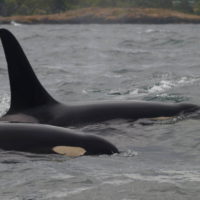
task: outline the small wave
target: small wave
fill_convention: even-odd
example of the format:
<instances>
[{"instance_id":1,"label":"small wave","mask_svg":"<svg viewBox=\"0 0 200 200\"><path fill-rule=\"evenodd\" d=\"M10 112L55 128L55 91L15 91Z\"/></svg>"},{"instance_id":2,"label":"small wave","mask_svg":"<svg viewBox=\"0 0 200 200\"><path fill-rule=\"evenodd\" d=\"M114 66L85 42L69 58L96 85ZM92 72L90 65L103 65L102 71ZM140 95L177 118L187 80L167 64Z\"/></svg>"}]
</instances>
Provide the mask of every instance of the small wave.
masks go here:
<instances>
[{"instance_id":1,"label":"small wave","mask_svg":"<svg viewBox=\"0 0 200 200\"><path fill-rule=\"evenodd\" d=\"M199 182L200 180L200 173L196 171L184 171L168 170L163 171L161 169L159 173L155 172L145 173L140 173L124 174L124 176L130 179L146 181L155 181L161 183L172 183L183 182L192 181Z\"/></svg>"},{"instance_id":2,"label":"small wave","mask_svg":"<svg viewBox=\"0 0 200 200\"><path fill-rule=\"evenodd\" d=\"M172 94L162 93L160 94L155 94L157 95L152 94L144 97L143 100L148 101L157 101L161 102L168 101L176 102L176 103L189 101L189 98L181 95L179 94Z\"/></svg>"},{"instance_id":3,"label":"small wave","mask_svg":"<svg viewBox=\"0 0 200 200\"><path fill-rule=\"evenodd\" d=\"M68 174L60 173L55 174L57 175L52 175L51 178L52 179L65 180L70 179L75 177L73 176Z\"/></svg>"},{"instance_id":4,"label":"small wave","mask_svg":"<svg viewBox=\"0 0 200 200\"><path fill-rule=\"evenodd\" d=\"M110 90L108 93L108 95L112 95L116 96L121 95L126 95L130 93L130 91L128 90L114 89L116 90Z\"/></svg>"},{"instance_id":5,"label":"small wave","mask_svg":"<svg viewBox=\"0 0 200 200\"><path fill-rule=\"evenodd\" d=\"M183 39L177 39L171 38L167 38L163 41L162 42L157 39L154 39L155 45L158 46L163 46L170 45L178 47L181 47L187 43L189 41L187 41Z\"/></svg>"},{"instance_id":6,"label":"small wave","mask_svg":"<svg viewBox=\"0 0 200 200\"><path fill-rule=\"evenodd\" d=\"M9 106L10 101L10 97L8 95L4 95L0 97L0 115L1 117L4 113L5 115L5 113Z\"/></svg>"},{"instance_id":7,"label":"small wave","mask_svg":"<svg viewBox=\"0 0 200 200\"><path fill-rule=\"evenodd\" d=\"M64 198L75 194L79 194L83 192L91 189L91 187L84 187L80 188L70 190L65 189L67 188L63 188L63 190L59 191L55 191L50 193L47 195L46 195L45 199L61 198Z\"/></svg>"},{"instance_id":8,"label":"small wave","mask_svg":"<svg viewBox=\"0 0 200 200\"><path fill-rule=\"evenodd\" d=\"M149 28L143 31L148 34L153 33L165 33L173 35L177 35L177 32L171 31L172 30L160 29L155 29Z\"/></svg>"},{"instance_id":9,"label":"small wave","mask_svg":"<svg viewBox=\"0 0 200 200\"><path fill-rule=\"evenodd\" d=\"M112 180L110 181L106 181L101 184L105 185L103 184L108 184L114 186L119 186L131 183L133 181L129 180Z\"/></svg>"},{"instance_id":10,"label":"small wave","mask_svg":"<svg viewBox=\"0 0 200 200\"><path fill-rule=\"evenodd\" d=\"M117 49L112 49L107 52L108 53L115 56L120 55L139 55L143 54L141 55L151 54L151 52L149 51L147 51L139 49L135 49L119 48L115 48Z\"/></svg>"},{"instance_id":11,"label":"small wave","mask_svg":"<svg viewBox=\"0 0 200 200\"><path fill-rule=\"evenodd\" d=\"M122 45L123 47L127 47L131 48L134 47L135 41L133 40L125 40L120 43L119 44L120 48Z\"/></svg>"},{"instance_id":12,"label":"small wave","mask_svg":"<svg viewBox=\"0 0 200 200\"><path fill-rule=\"evenodd\" d=\"M120 74L110 73L106 73L105 72L104 77L113 78L119 78L123 76Z\"/></svg>"},{"instance_id":13,"label":"small wave","mask_svg":"<svg viewBox=\"0 0 200 200\"><path fill-rule=\"evenodd\" d=\"M149 29L148 29L144 31L146 32L144 33L150 33L161 32L159 30Z\"/></svg>"},{"instance_id":14,"label":"small wave","mask_svg":"<svg viewBox=\"0 0 200 200\"><path fill-rule=\"evenodd\" d=\"M133 73L141 72L143 70L139 69L127 68L121 68L123 69L113 70L112 72L117 74L121 74L120 75L132 72Z\"/></svg>"},{"instance_id":15,"label":"small wave","mask_svg":"<svg viewBox=\"0 0 200 200\"><path fill-rule=\"evenodd\" d=\"M103 93L104 91L98 88L90 88L92 89L89 88L87 89L83 89L82 92L83 94L87 95L91 93Z\"/></svg>"},{"instance_id":16,"label":"small wave","mask_svg":"<svg viewBox=\"0 0 200 200\"><path fill-rule=\"evenodd\" d=\"M22 39L25 40L29 40L37 38L42 38L44 36L37 34L32 34L34 35L27 36Z\"/></svg>"}]
</instances>

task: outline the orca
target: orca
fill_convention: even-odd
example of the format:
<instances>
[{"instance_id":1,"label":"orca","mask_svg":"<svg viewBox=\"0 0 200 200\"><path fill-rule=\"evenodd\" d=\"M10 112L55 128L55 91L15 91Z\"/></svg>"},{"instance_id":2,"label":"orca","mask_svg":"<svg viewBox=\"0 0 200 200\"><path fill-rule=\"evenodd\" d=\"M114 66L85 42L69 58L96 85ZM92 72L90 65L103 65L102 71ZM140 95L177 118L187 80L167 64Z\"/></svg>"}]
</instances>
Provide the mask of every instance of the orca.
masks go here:
<instances>
[{"instance_id":1,"label":"orca","mask_svg":"<svg viewBox=\"0 0 200 200\"><path fill-rule=\"evenodd\" d=\"M181 103L169 104L153 102L121 101L108 101L87 103L71 104L64 105L53 98L40 83L33 70L22 48L12 33L5 29L0 29L0 38L1 38L8 66L8 70L10 83L11 99L10 107L6 114L2 116L0 120L14 122L24 122L46 124L61 126L66 127L73 126L96 123L116 119L122 119L135 120L143 118L169 117L192 112L199 110L199 106L187 103Z\"/></svg>"},{"instance_id":2,"label":"orca","mask_svg":"<svg viewBox=\"0 0 200 200\"><path fill-rule=\"evenodd\" d=\"M53 126L49 125L28 123L14 123L0 122L0 149L11 151L12 150L26 152L45 154L49 154L56 153L68 155L95 155L106 154L110 155L115 153L119 153L118 149L114 145L102 138L97 136L89 135L82 134L67 128Z\"/></svg>"}]
</instances>

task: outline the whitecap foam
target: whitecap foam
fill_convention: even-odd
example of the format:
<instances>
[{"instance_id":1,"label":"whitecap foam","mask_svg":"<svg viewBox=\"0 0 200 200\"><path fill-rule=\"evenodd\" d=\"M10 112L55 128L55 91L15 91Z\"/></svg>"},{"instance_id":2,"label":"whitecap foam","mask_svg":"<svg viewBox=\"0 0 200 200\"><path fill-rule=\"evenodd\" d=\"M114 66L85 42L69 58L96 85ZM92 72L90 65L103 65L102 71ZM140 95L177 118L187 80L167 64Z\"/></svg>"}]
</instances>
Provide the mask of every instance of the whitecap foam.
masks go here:
<instances>
[{"instance_id":1,"label":"whitecap foam","mask_svg":"<svg viewBox=\"0 0 200 200\"><path fill-rule=\"evenodd\" d=\"M132 96L138 96L152 94L161 94L173 88L177 87L181 87L193 84L196 82L200 81L200 77L188 77L184 76L177 80L171 80L165 79L167 80L161 80L158 82L154 84L154 85L144 89L137 88L130 92L129 94Z\"/></svg>"},{"instance_id":2,"label":"whitecap foam","mask_svg":"<svg viewBox=\"0 0 200 200\"><path fill-rule=\"evenodd\" d=\"M138 155L138 152L128 149L127 151L122 153L121 155L124 157L133 157Z\"/></svg>"},{"instance_id":3,"label":"whitecap foam","mask_svg":"<svg viewBox=\"0 0 200 200\"><path fill-rule=\"evenodd\" d=\"M184 76L177 80L162 80L158 83L151 87L148 91L149 93L153 93L162 92L170 89L174 87L176 87L188 85L193 84L198 81L200 80L200 77L188 77Z\"/></svg>"},{"instance_id":4,"label":"whitecap foam","mask_svg":"<svg viewBox=\"0 0 200 200\"><path fill-rule=\"evenodd\" d=\"M170 89L176 86L175 82L174 84L173 81L163 80L162 80L157 84L156 84L149 89L148 88L148 93L159 93Z\"/></svg>"},{"instance_id":5,"label":"whitecap foam","mask_svg":"<svg viewBox=\"0 0 200 200\"><path fill-rule=\"evenodd\" d=\"M12 25L17 26L22 26L22 24L18 23L13 20L9 23Z\"/></svg>"}]
</instances>

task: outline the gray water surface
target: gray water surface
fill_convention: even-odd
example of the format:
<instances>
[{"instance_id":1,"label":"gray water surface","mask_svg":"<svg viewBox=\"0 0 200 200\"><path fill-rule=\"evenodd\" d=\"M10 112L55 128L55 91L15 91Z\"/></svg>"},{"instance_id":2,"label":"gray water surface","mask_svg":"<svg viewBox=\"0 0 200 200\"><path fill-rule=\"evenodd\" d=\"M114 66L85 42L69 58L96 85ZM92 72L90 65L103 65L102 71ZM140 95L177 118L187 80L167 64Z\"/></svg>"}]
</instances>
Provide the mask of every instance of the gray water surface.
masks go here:
<instances>
[{"instance_id":1,"label":"gray water surface","mask_svg":"<svg viewBox=\"0 0 200 200\"><path fill-rule=\"evenodd\" d=\"M190 102L200 105L200 25L36 25L32 26L24 25L10 26L3 26L12 31L20 41L37 75L44 86L55 98L64 103L103 100L139 100L163 102ZM73 158L57 155L39 155L20 152L12 152L0 151L0 198L4 200L59 200L63 199L78 200L158 200L185 200L189 199L200 200L200 124L198 118L180 116L175 118L157 121L141 120L134 122L119 120L79 127L71 127L87 133L102 136L116 145L122 153L118 155L108 156L89 156ZM1 45L0 52L0 114L5 113L9 106L9 84L5 59Z\"/></svg>"}]
</instances>

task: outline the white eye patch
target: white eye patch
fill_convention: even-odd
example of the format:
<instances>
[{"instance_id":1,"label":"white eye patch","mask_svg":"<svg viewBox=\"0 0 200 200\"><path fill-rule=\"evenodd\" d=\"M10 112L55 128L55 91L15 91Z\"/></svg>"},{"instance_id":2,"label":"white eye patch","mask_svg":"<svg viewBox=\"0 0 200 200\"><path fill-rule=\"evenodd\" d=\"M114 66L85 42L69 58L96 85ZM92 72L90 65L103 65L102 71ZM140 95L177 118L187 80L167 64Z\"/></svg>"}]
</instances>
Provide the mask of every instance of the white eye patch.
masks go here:
<instances>
[{"instance_id":1,"label":"white eye patch","mask_svg":"<svg viewBox=\"0 0 200 200\"><path fill-rule=\"evenodd\" d=\"M86 152L86 150L85 149L81 147L65 146L56 146L51 149L56 153L64 155L71 157L76 157L84 155Z\"/></svg>"}]
</instances>

